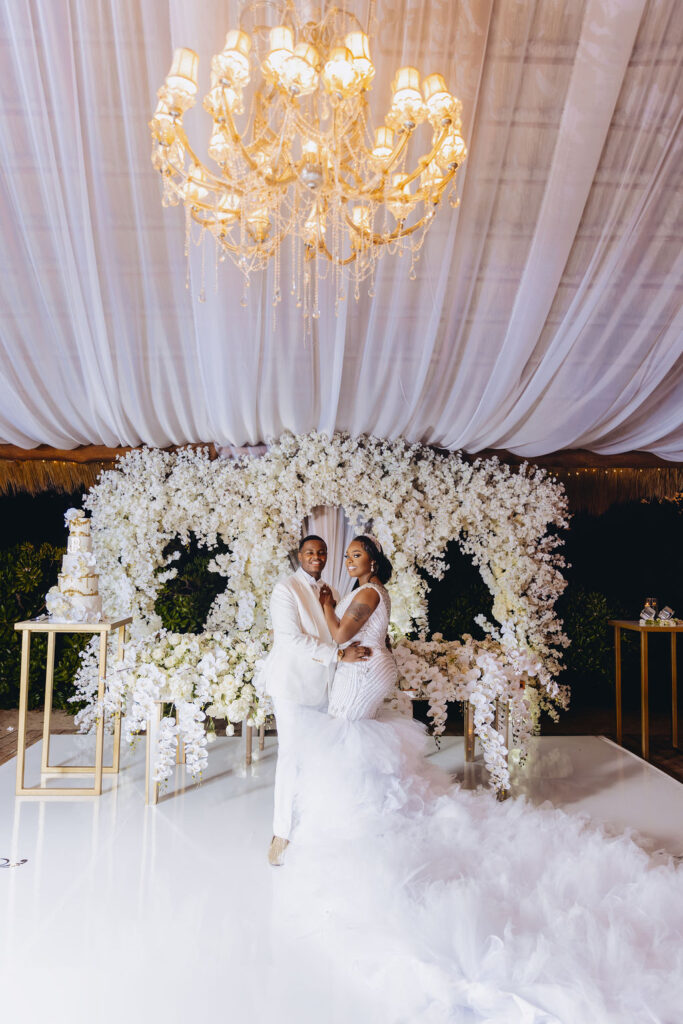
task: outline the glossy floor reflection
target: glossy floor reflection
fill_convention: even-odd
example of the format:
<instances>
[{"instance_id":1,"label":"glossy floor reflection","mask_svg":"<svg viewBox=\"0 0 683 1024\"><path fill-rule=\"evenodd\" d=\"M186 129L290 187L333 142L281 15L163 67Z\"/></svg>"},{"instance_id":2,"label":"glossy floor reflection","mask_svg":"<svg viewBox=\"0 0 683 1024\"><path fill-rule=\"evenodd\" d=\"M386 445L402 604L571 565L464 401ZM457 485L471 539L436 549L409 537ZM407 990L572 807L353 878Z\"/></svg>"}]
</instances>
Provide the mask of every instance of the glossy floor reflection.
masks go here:
<instances>
[{"instance_id":1,"label":"glossy floor reflection","mask_svg":"<svg viewBox=\"0 0 683 1024\"><path fill-rule=\"evenodd\" d=\"M317 951L316 934L288 928L279 915L277 873L267 863L276 739L268 739L259 760L245 770L241 740L221 738L210 748L210 766L201 786L193 785L178 768L174 787L155 808L144 805L144 748L123 751L121 775L106 777L103 797L66 799L14 798L15 761L0 767L0 857L25 864L0 870L0 1019L5 1022L71 1024L209 1019L314 1024L382 1022L382 1012L350 964L331 964ZM535 739L527 767L515 775L514 790L535 802L548 800L572 813L585 814L618 830L635 829L643 846L683 856L683 785L598 736ZM449 737L429 756L474 787L481 779L481 764L463 765L463 739ZM55 764L88 758L91 739L59 735L51 741ZM27 752L27 782L38 781L40 744Z\"/></svg>"}]
</instances>

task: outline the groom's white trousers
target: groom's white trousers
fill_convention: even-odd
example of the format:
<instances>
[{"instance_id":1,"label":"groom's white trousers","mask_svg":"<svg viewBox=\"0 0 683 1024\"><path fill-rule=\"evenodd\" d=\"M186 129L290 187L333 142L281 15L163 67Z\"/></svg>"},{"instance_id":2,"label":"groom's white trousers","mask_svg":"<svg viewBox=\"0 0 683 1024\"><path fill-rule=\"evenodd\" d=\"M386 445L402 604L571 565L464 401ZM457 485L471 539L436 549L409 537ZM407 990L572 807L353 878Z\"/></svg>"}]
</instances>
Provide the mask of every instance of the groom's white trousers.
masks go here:
<instances>
[{"instance_id":1,"label":"groom's white trousers","mask_svg":"<svg viewBox=\"0 0 683 1024\"><path fill-rule=\"evenodd\" d=\"M274 789L274 804L273 835L289 840L296 817L296 799L298 766L297 733L297 719L301 713L302 705L288 699L272 697L277 729L278 747ZM327 708L327 696L324 701L314 708L323 711Z\"/></svg>"}]
</instances>

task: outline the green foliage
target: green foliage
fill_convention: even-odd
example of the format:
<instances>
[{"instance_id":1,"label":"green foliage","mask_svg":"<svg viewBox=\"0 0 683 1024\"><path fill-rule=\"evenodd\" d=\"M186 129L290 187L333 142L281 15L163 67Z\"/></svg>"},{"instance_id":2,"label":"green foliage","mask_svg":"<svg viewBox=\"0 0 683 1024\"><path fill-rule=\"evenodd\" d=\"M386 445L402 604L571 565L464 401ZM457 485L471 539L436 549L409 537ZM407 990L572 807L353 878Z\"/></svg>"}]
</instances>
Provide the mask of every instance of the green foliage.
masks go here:
<instances>
[{"instance_id":1,"label":"green foliage","mask_svg":"<svg viewBox=\"0 0 683 1024\"><path fill-rule=\"evenodd\" d=\"M623 616L623 609L611 604L604 593L588 590L577 586L569 588L558 604L558 610L564 622L564 629L571 642L564 656L566 670L560 681L570 684L576 694L578 687L584 693L600 691L605 695L613 688L614 674L613 630L608 624L609 620Z\"/></svg>"},{"instance_id":2,"label":"green foliage","mask_svg":"<svg viewBox=\"0 0 683 1024\"><path fill-rule=\"evenodd\" d=\"M471 587L467 593L455 593L447 606L437 608L430 618L430 631L442 633L445 639L452 640L461 638L466 632L477 638L481 638L483 632L475 622L475 618L482 613L490 618L491 596L483 583L479 586Z\"/></svg>"},{"instance_id":3,"label":"green foliage","mask_svg":"<svg viewBox=\"0 0 683 1024\"><path fill-rule=\"evenodd\" d=\"M36 617L45 611L44 597L49 588L56 583L64 549L45 543L38 545L25 542L0 551L0 707L6 708L17 707L19 698L20 636L14 628L15 622ZM73 692L73 678L79 663L78 656L90 637L77 634L57 635L55 663L53 706L74 712L76 707L67 703ZM44 677L47 642L45 634L33 636L31 642L29 701L30 709L42 705L44 692Z\"/></svg>"},{"instance_id":4,"label":"green foliage","mask_svg":"<svg viewBox=\"0 0 683 1024\"><path fill-rule=\"evenodd\" d=\"M180 554L180 559L175 563L179 574L163 586L155 603L155 611L161 617L164 627L174 632L201 632L210 608L216 596L225 586L225 578L208 570L208 564L214 556L226 548L218 548L207 551L193 541L185 546L175 545L166 551L177 550Z\"/></svg>"}]
</instances>

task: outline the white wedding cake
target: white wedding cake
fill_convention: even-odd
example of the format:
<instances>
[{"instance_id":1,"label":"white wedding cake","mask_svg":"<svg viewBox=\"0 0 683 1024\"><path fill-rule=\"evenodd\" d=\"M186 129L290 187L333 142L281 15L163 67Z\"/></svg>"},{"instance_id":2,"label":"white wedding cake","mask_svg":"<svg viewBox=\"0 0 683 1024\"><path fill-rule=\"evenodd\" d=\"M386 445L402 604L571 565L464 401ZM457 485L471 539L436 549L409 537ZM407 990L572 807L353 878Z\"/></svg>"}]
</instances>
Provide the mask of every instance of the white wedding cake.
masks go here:
<instances>
[{"instance_id":1,"label":"white wedding cake","mask_svg":"<svg viewBox=\"0 0 683 1024\"><path fill-rule=\"evenodd\" d=\"M46 606L51 619L59 621L76 622L99 622L102 616L102 602L98 590L98 580L90 530L90 521L80 509L71 508L65 515L65 523L69 528L69 536L67 542L67 551L62 560L62 570L58 577L58 585L51 588L46 597Z\"/></svg>"}]
</instances>

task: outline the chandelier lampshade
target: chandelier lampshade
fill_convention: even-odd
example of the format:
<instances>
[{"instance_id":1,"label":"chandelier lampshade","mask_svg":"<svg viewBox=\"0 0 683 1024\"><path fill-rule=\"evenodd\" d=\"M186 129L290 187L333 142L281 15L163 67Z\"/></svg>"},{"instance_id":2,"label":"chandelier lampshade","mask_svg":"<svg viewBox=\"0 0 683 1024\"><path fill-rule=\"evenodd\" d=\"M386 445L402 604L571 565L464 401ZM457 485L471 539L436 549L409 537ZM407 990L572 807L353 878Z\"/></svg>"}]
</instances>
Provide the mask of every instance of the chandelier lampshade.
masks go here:
<instances>
[{"instance_id":1,"label":"chandelier lampshade","mask_svg":"<svg viewBox=\"0 0 683 1024\"><path fill-rule=\"evenodd\" d=\"M275 302L280 301L281 256L286 239L292 291L308 323L318 315L318 262L332 263L336 306L345 294L345 280L352 278L358 298L358 282L374 275L377 261L384 253L407 247L414 266L438 205L449 191L455 207L456 171L468 154L462 133L461 106L439 72L422 79L416 66L400 67L394 75L384 115L374 126L369 96L376 74L368 33L349 12L330 7L321 21L301 23L292 0L267 4L251 4L242 9L239 26L228 29L223 49L210 62L210 88L202 101L213 122L208 144L209 165L205 165L193 151L184 129L184 116L197 99L199 60L194 50L177 48L150 123L153 145L152 162L162 177L164 205L183 204L187 212L187 253L192 239L199 244L212 236L220 260L228 257L241 269L247 285L251 273L275 262ZM275 12L271 26L243 27L266 6Z\"/></svg>"}]
</instances>

